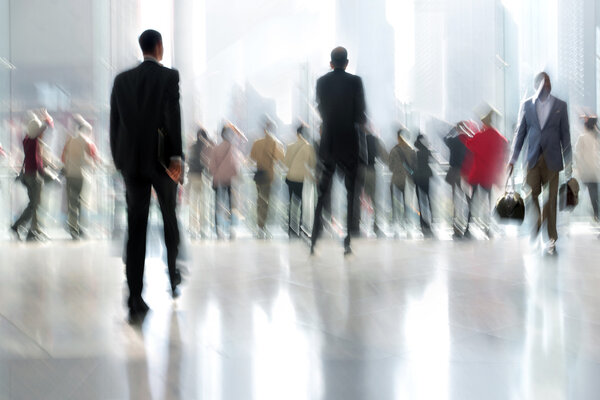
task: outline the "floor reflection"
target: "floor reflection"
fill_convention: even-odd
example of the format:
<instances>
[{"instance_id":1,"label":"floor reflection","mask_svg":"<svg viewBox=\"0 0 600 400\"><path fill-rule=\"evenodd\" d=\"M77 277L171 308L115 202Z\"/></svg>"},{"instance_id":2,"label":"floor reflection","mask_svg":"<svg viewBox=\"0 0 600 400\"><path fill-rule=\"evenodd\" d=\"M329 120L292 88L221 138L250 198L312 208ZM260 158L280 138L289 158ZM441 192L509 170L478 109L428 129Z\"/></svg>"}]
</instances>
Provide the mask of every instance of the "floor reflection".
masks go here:
<instances>
[{"instance_id":1,"label":"floor reflection","mask_svg":"<svg viewBox=\"0 0 600 400\"><path fill-rule=\"evenodd\" d=\"M301 242L240 240L230 243L197 243L189 247L189 271L181 299L171 301L166 273L159 251L152 252L147 262L145 297L151 309L141 327L127 325L123 299L123 268L119 253L109 241L35 245L0 243L0 249L10 262L4 264L0 292L0 399L121 399L432 399L594 399L600 391L600 303L596 237L583 235L564 239L555 258L544 257L524 239L505 239L486 242L356 241L354 259L343 258L337 243L324 241L321 255L311 258Z\"/></svg>"}]
</instances>

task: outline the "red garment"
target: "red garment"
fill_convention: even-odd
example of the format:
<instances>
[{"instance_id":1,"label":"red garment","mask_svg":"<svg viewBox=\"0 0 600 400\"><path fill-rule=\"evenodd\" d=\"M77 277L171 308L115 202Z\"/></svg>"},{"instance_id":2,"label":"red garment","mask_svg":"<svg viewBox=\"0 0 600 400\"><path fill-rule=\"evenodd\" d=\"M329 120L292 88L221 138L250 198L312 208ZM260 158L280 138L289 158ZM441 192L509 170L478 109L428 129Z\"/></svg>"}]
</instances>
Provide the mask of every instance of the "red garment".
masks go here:
<instances>
[{"instance_id":1,"label":"red garment","mask_svg":"<svg viewBox=\"0 0 600 400\"><path fill-rule=\"evenodd\" d=\"M473 164L468 174L467 179L468 183L472 185L479 185L489 190L494 184L498 184L501 177L505 169L505 153L508 147L508 141L498 131L491 127L484 125L481 130L472 137L467 139L465 144L472 154L473 158Z\"/></svg>"},{"instance_id":2,"label":"red garment","mask_svg":"<svg viewBox=\"0 0 600 400\"><path fill-rule=\"evenodd\" d=\"M38 172L42 173L44 169L43 164L43 160L41 154L41 149L37 138L31 138L27 136L23 139L24 157L24 166L25 174L32 175Z\"/></svg>"}]
</instances>

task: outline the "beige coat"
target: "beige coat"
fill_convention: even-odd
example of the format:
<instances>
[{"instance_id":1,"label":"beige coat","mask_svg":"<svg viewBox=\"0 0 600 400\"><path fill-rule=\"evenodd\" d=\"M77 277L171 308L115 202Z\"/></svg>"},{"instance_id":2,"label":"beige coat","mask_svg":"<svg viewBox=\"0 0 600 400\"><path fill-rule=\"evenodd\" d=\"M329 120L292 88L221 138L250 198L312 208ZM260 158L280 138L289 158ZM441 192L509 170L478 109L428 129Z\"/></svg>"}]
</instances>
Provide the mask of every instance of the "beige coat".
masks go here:
<instances>
[{"instance_id":1,"label":"beige coat","mask_svg":"<svg viewBox=\"0 0 600 400\"><path fill-rule=\"evenodd\" d=\"M582 183L595 182L600 182L600 139L594 131L589 131L585 130L579 137L575 149L575 160L577 175Z\"/></svg>"},{"instance_id":2,"label":"beige coat","mask_svg":"<svg viewBox=\"0 0 600 400\"><path fill-rule=\"evenodd\" d=\"M287 167L288 171L286 179L293 182L303 182L306 177L311 175L311 170L315 168L316 162L316 156L313 146L303 138L299 138L296 142L289 144L283 161L283 164Z\"/></svg>"},{"instance_id":3,"label":"beige coat","mask_svg":"<svg viewBox=\"0 0 600 400\"><path fill-rule=\"evenodd\" d=\"M255 141L251 149L250 158L256 162L257 168L258 170L262 170L267 172L269 183L272 182L274 175L274 163L283 159L284 155L283 147L280 142L275 139L272 135L268 134L262 138Z\"/></svg>"}]
</instances>

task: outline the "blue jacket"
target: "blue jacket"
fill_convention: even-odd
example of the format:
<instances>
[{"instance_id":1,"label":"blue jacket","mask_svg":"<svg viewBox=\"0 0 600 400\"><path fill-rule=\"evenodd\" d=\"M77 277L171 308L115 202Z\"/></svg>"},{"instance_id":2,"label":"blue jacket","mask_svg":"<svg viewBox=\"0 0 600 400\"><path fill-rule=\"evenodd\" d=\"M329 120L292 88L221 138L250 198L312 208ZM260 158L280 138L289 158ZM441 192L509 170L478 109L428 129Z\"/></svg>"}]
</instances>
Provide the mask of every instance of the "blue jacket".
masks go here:
<instances>
[{"instance_id":1,"label":"blue jacket","mask_svg":"<svg viewBox=\"0 0 600 400\"><path fill-rule=\"evenodd\" d=\"M566 102L556 98L544 127L542 128L538 119L535 102L535 98L530 98L523 103L520 115L520 120L514 144L513 151L510 163L514 164L518 158L526 137L528 138L527 167L529 169L533 168L537 162L542 152L547 166L551 171L559 171L563 169L563 157L566 164L571 164L571 145L567 106Z\"/></svg>"}]
</instances>

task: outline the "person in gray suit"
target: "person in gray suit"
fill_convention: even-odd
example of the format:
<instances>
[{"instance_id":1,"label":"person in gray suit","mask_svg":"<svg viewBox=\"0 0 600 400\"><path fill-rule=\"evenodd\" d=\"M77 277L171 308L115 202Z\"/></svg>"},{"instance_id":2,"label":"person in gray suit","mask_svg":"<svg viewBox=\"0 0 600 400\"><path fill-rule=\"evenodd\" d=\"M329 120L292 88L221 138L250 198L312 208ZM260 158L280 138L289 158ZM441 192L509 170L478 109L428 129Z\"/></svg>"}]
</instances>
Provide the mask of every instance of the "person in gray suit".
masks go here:
<instances>
[{"instance_id":1,"label":"person in gray suit","mask_svg":"<svg viewBox=\"0 0 600 400\"><path fill-rule=\"evenodd\" d=\"M549 240L547 250L548 254L554 254L556 241L558 237L556 226L558 184L560 171L566 166L566 173L569 178L572 174L570 129L569 127L567 103L551 95L551 82L547 73L542 72L535 76L534 82L537 89L535 95L523 103L520 114L520 120L514 144L513 152L509 162L509 174L513 172L513 167L519 156L526 137L528 141L528 148L526 156L527 170L526 182L532 189L532 200L537 217L537 222L533 234L533 239L537 238L543 222L547 222L547 227ZM548 185L548 199L541 212L538 200L542 187Z\"/></svg>"}]
</instances>

